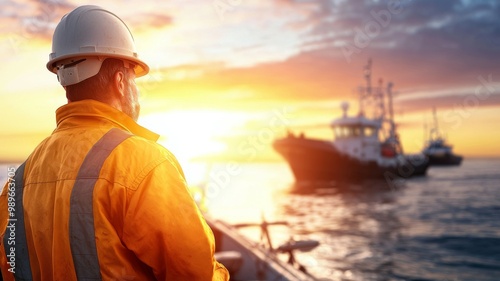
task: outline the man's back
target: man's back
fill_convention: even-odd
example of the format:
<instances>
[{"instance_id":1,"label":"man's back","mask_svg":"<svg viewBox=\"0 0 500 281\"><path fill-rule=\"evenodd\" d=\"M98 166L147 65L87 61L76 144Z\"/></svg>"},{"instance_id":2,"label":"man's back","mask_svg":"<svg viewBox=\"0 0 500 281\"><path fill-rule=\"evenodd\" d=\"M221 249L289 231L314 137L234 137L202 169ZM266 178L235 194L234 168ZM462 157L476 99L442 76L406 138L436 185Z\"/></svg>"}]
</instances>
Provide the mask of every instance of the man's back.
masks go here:
<instances>
[{"instance_id":1,"label":"man's back","mask_svg":"<svg viewBox=\"0 0 500 281\"><path fill-rule=\"evenodd\" d=\"M102 279L147 280L210 280L220 278L227 279L227 272L213 258L214 245L213 236L187 191L184 176L175 158L165 149L155 143L158 136L139 126L121 112L99 102L86 100L61 107L57 112L58 126L54 133L40 144L27 161L24 174L24 218L31 270L34 280L76 280L75 259L79 258L72 247L90 247L78 236L71 233L71 224L82 224L75 220L75 200L82 196L73 194L77 177L85 158L91 149L113 127L136 135L125 139L104 158L104 162L93 187L91 203L97 261ZM3 224L8 220L7 210L0 210L0 219ZM5 188L0 201L3 205L7 200ZM97 165L91 160L84 165Z\"/></svg>"}]
</instances>

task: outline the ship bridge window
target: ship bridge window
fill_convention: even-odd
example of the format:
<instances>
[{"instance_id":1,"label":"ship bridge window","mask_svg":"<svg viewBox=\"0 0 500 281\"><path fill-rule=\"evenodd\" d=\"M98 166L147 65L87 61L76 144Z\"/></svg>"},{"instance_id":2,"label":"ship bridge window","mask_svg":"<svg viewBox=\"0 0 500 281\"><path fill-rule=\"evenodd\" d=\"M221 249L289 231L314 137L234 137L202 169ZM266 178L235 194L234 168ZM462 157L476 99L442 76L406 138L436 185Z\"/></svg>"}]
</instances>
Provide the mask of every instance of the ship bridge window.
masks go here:
<instances>
[{"instance_id":1,"label":"ship bridge window","mask_svg":"<svg viewBox=\"0 0 500 281\"><path fill-rule=\"evenodd\" d=\"M338 126L340 127L335 127L334 129L335 137L338 138L342 138L346 137L348 133L346 129L347 129L346 127L342 127Z\"/></svg>"},{"instance_id":2,"label":"ship bridge window","mask_svg":"<svg viewBox=\"0 0 500 281\"><path fill-rule=\"evenodd\" d=\"M373 127L364 127L364 136L369 137L370 137L374 135L376 131L375 130Z\"/></svg>"},{"instance_id":3,"label":"ship bridge window","mask_svg":"<svg viewBox=\"0 0 500 281\"><path fill-rule=\"evenodd\" d=\"M338 138L342 138L357 137L362 136L364 132L362 127L356 126L340 126L334 128L335 137Z\"/></svg>"},{"instance_id":4,"label":"ship bridge window","mask_svg":"<svg viewBox=\"0 0 500 281\"><path fill-rule=\"evenodd\" d=\"M374 127L368 126L337 126L339 127L334 127L334 133L336 138L340 138L359 137L363 136L366 137L371 137L375 135L377 131Z\"/></svg>"}]
</instances>

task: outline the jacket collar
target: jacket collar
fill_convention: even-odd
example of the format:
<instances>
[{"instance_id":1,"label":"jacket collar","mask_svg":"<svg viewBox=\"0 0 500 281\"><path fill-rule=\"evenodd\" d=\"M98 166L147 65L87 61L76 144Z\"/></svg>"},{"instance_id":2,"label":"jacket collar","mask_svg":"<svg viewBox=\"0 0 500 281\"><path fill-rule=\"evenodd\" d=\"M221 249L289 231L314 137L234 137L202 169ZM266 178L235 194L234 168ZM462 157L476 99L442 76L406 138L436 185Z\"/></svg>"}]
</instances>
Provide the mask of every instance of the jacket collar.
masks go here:
<instances>
[{"instance_id":1,"label":"jacket collar","mask_svg":"<svg viewBox=\"0 0 500 281\"><path fill-rule=\"evenodd\" d=\"M130 117L124 113L104 103L93 100L82 100L84 101L72 102L60 107L56 111L57 130L61 130L78 127L87 126L101 126L118 127L138 136L145 138L152 141L158 141L159 135L139 125Z\"/></svg>"}]
</instances>

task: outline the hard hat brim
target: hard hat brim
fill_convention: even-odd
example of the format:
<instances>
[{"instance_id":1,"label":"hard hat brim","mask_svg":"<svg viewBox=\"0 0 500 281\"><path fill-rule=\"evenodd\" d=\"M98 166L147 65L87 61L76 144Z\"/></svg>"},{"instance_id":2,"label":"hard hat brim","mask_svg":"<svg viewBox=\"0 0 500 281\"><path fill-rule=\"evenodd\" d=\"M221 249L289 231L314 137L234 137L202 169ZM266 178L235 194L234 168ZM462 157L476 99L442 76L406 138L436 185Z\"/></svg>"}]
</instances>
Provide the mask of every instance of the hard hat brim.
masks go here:
<instances>
[{"instance_id":1,"label":"hard hat brim","mask_svg":"<svg viewBox=\"0 0 500 281\"><path fill-rule=\"evenodd\" d=\"M57 70L56 63L70 58L81 57L99 57L104 59L109 58L113 58L131 62L135 64L134 70L136 77L140 77L144 76L148 74L150 69L146 63L139 59L128 56L116 54L116 55L93 53L81 53L77 54L70 54L63 56L58 57L55 59L49 61L46 65L47 69L53 73L57 74Z\"/></svg>"}]
</instances>

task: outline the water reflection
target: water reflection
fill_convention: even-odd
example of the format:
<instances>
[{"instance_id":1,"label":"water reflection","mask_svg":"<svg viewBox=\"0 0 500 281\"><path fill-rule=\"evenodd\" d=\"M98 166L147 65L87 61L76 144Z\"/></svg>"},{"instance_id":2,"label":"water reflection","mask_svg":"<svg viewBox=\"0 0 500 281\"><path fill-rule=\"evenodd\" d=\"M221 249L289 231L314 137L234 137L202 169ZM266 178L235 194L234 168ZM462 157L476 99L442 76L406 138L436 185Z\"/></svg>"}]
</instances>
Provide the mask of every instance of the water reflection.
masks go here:
<instances>
[{"instance_id":1,"label":"water reflection","mask_svg":"<svg viewBox=\"0 0 500 281\"><path fill-rule=\"evenodd\" d=\"M406 181L402 179L398 179L390 181L388 180L380 180L374 179L372 180L344 181L318 182L295 182L291 184L287 191L291 194L307 194L342 193L346 194L349 193L353 194L360 193L367 194L375 192L377 193L381 192L394 191L404 188Z\"/></svg>"},{"instance_id":2,"label":"water reflection","mask_svg":"<svg viewBox=\"0 0 500 281\"><path fill-rule=\"evenodd\" d=\"M349 183L292 184L289 189L283 192L276 202L280 215L290 222L293 227L293 234L300 239L315 239L321 242L320 246L313 252L303 256L305 264L312 260L308 265L311 272L322 278L357 280L386 280L388 276L392 275L393 263L393 251L397 248L401 235L402 225L395 211L399 191L389 188L385 181Z\"/></svg>"},{"instance_id":3,"label":"water reflection","mask_svg":"<svg viewBox=\"0 0 500 281\"><path fill-rule=\"evenodd\" d=\"M397 247L401 234L401 223L396 212L398 196L404 189L404 183L397 188L393 188L384 181L363 181L352 183L343 182L314 184L295 184L287 166L272 164L244 165L239 175L228 178L217 193L208 200L208 208L212 216L233 223L261 222L263 214L268 221L283 220L289 222L289 227L272 227L271 234L274 245L279 245L292 237L297 240L313 239L320 241L321 245L309 253L297 253L297 259L312 273L319 278L334 280L387 280L393 269L394 251ZM244 234L255 240L259 240L260 234L259 229L244 229ZM212 166L213 175L222 175L223 166Z\"/></svg>"}]
</instances>

